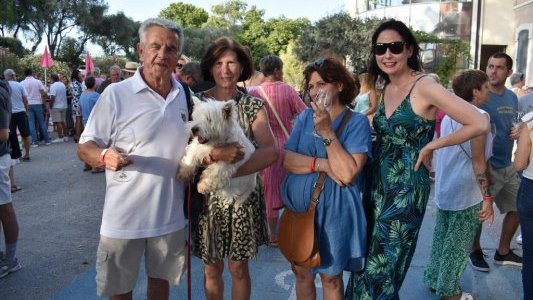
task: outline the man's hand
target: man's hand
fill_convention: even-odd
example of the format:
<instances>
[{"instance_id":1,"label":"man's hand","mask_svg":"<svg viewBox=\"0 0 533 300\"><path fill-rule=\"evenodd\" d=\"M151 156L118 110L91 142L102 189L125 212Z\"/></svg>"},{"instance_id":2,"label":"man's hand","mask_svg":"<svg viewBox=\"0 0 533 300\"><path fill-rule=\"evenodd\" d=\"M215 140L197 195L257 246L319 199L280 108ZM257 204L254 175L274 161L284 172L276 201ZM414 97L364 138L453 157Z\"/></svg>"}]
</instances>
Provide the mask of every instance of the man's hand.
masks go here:
<instances>
[{"instance_id":1,"label":"man's hand","mask_svg":"<svg viewBox=\"0 0 533 300\"><path fill-rule=\"evenodd\" d=\"M109 148L104 157L104 159L105 167L113 171L117 171L123 168L128 165L132 164L133 162L129 157L129 156L123 153L118 149L113 147Z\"/></svg>"}]
</instances>

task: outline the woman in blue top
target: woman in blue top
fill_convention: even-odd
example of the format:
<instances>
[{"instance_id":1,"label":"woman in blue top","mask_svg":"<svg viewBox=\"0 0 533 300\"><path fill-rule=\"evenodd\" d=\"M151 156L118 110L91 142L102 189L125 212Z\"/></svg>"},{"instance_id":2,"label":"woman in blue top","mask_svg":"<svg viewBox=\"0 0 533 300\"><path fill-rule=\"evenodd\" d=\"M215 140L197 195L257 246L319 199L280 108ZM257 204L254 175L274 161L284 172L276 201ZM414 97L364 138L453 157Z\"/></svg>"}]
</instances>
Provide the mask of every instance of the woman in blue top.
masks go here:
<instances>
[{"instance_id":1,"label":"woman in blue top","mask_svg":"<svg viewBox=\"0 0 533 300\"><path fill-rule=\"evenodd\" d=\"M353 113L347 122L340 136L336 136L336 131L344 116L348 111L347 104L355 97L355 83L349 72L338 61L331 59L320 59L306 67L304 72L305 80L304 87L313 100L316 96L319 90L326 91L332 104L327 107L311 103L312 109L306 109L297 118L291 135L285 145L284 166L289 172L282 185L282 198L288 209L295 211L306 211L309 205L313 186L318 177L318 172L326 172L327 176L317 207L315 219L321 259L320 266L312 270L294 265L292 269L296 276L296 294L298 299L314 299L316 295L314 278L319 272L322 282L324 299L343 299L342 270L347 269L355 271L362 269L366 246L366 223L357 179L363 168L371 149L370 126L367 118L359 113Z\"/></svg>"}]
</instances>

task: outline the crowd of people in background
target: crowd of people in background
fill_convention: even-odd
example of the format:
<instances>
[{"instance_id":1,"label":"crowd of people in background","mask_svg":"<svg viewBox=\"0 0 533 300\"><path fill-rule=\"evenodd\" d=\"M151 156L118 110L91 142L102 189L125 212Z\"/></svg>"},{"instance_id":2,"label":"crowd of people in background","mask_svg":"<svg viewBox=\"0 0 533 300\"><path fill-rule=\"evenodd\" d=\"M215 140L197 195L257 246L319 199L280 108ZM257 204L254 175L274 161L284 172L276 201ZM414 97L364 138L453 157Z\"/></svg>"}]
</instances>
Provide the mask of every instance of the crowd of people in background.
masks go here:
<instances>
[{"instance_id":1,"label":"crowd of people in background","mask_svg":"<svg viewBox=\"0 0 533 300\"><path fill-rule=\"evenodd\" d=\"M281 208L305 212L314 184L322 171L327 176L317 209L316 224L321 264L312 269L293 264L297 299L315 299L314 277L319 273L325 299L397 299L415 250L430 193L431 182L435 182L436 221L431 252L424 273L424 285L443 299L474 299L458 285L468 263L477 271L491 271L480 243L482 222L494 220L493 202L504 217L499 244L492 262L522 267L524 299L533 299L533 264L533 175L532 164L533 93L525 86L524 74L513 72L513 61L506 53L495 53L489 58L486 70L463 70L454 75L449 90L422 70L419 46L412 32L401 21L385 20L373 33L367 73L353 75L336 58L319 58L305 67L301 93L283 81L283 61L276 55L263 56L256 71L248 48L229 37L220 37L213 42L199 63L182 54L184 40L181 27L162 19L149 19L141 25L139 51L141 63L129 62L123 67L111 65L106 76L98 68L88 75L75 68L71 74L52 74L43 83L28 68L21 83L12 68L4 70L5 87L0 104L0 197L0 213L6 245L0 256L0 278L22 268L15 254L18 229L10 195L21 189L15 183L12 160L31 161L30 148L73 141L79 144L78 154L85 164L83 170L106 174L106 194L97 264L98 295L131 298L142 252L147 254L148 296L168 296L168 286L179 282L185 261L184 212L166 214L184 206L184 183L176 181L177 168L189 137L185 123L190 120L191 94L200 101L235 101L240 126L256 148L252 157L237 170L235 177L259 172L258 185L245 204L237 205L214 194L206 195L195 219L191 243L194 254L203 260L205 298L222 299L224 288L223 272L226 261L231 275L231 293L234 299L250 299L252 292L248 261L256 257L260 246L278 247L278 216ZM205 166L221 161L234 164L244 156L238 143L217 146L202 160ZM127 127L135 128L131 148L115 146ZM513 252L510 246L520 223L523 258ZM345 292L342 277L343 269L352 272ZM322 92L328 95L330 104L316 103ZM347 113L347 120L339 137L335 131ZM133 164L134 168L120 180L115 176ZM116 214L129 217L127 222L117 222ZM117 259L103 260L102 253L111 254ZM55 132L52 139L49 130L50 119ZM170 163L150 161L151 156ZM147 209L151 217L144 218Z\"/></svg>"}]
</instances>

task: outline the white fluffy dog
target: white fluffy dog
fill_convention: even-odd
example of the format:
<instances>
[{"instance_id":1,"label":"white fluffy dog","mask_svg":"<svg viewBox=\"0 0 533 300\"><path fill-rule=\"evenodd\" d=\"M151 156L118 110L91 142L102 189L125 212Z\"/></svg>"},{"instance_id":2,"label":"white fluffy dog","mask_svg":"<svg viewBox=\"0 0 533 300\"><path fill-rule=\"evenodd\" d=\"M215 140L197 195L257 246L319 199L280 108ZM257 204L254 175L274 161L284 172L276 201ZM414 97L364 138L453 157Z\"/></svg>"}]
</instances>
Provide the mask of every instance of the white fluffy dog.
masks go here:
<instances>
[{"instance_id":1,"label":"white fluffy dog","mask_svg":"<svg viewBox=\"0 0 533 300\"><path fill-rule=\"evenodd\" d=\"M243 146L244 158L239 162L232 164L222 161L218 161L207 166L201 175L197 187L199 192L203 194L213 193L223 199L234 200L236 204L242 204L249 196L256 186L256 173L238 177L233 177L237 169L248 160L255 150L254 146L246 136L237 120L237 110L235 101L215 101L211 100L203 101L193 97L194 105L192 120L189 124L193 139L186 149L185 154L180 163L179 178L185 181L190 180L196 173L202 164L204 158L208 156L212 149L217 146L236 142Z\"/></svg>"}]
</instances>

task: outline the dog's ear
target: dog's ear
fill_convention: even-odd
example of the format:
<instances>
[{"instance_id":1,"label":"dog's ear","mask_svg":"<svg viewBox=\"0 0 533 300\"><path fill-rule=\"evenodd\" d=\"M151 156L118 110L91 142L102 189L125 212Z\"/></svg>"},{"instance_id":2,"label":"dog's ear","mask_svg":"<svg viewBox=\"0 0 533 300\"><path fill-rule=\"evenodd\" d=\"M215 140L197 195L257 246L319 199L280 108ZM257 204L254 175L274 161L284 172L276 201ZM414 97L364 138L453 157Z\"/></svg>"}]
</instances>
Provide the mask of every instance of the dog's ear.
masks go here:
<instances>
[{"instance_id":1,"label":"dog's ear","mask_svg":"<svg viewBox=\"0 0 533 300\"><path fill-rule=\"evenodd\" d=\"M234 102L233 100L228 100L223 107L223 113L224 119L230 119L232 118Z\"/></svg>"}]
</instances>

